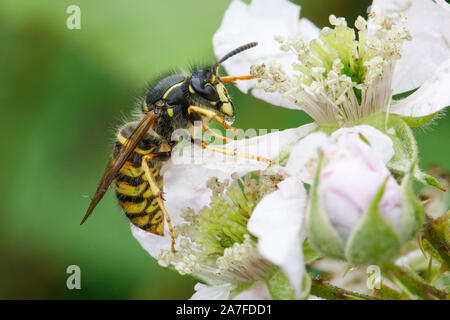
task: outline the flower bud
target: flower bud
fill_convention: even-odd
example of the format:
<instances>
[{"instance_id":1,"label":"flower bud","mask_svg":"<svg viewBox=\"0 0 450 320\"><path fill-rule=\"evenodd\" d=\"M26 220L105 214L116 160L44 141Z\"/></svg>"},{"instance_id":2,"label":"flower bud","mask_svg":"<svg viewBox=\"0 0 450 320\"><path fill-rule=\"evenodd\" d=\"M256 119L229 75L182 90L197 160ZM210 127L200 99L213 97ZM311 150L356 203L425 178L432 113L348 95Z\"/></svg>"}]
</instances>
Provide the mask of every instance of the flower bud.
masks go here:
<instances>
[{"instance_id":1,"label":"flower bud","mask_svg":"<svg viewBox=\"0 0 450 320\"><path fill-rule=\"evenodd\" d=\"M344 259L356 263L379 263L391 260L399 254L402 244L413 236L422 222L423 216L423 211L411 188L410 174L406 176L400 186L393 178L382 159L369 145L359 138L349 136L348 150L344 150L339 157L330 158L325 155L321 155L320 164L317 169L314 183L311 192L311 201L308 212L308 226L311 243L321 254L340 259Z\"/></svg>"}]
</instances>

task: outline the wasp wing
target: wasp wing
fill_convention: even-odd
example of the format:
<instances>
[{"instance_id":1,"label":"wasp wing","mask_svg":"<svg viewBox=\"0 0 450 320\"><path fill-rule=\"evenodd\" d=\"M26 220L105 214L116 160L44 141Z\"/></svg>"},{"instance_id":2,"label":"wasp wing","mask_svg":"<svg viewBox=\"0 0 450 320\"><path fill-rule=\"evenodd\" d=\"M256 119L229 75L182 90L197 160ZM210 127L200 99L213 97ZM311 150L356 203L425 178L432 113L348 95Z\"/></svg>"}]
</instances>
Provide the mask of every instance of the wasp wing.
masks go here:
<instances>
[{"instance_id":1,"label":"wasp wing","mask_svg":"<svg viewBox=\"0 0 450 320\"><path fill-rule=\"evenodd\" d=\"M104 174L91 201L90 205L85 215L80 224L83 224L87 218L88 218L107 191L112 182L124 164L148 131L159 116L152 111L144 116L138 124L136 128L128 140L127 143L123 145L119 152L115 154L108 164Z\"/></svg>"}]
</instances>

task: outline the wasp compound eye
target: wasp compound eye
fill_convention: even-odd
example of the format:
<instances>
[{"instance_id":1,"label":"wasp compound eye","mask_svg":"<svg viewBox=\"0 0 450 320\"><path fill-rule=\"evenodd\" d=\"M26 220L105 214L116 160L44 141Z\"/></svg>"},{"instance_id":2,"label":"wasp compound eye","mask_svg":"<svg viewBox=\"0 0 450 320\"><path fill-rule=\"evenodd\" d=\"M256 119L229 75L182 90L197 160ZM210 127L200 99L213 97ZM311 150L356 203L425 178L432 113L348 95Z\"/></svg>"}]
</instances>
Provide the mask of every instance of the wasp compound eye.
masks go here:
<instances>
[{"instance_id":1,"label":"wasp compound eye","mask_svg":"<svg viewBox=\"0 0 450 320\"><path fill-rule=\"evenodd\" d=\"M194 90L201 96L206 99L211 101L215 101L219 100L219 96L216 90L211 83L205 81L203 77L199 77L198 75L193 75L191 79L191 85Z\"/></svg>"}]
</instances>

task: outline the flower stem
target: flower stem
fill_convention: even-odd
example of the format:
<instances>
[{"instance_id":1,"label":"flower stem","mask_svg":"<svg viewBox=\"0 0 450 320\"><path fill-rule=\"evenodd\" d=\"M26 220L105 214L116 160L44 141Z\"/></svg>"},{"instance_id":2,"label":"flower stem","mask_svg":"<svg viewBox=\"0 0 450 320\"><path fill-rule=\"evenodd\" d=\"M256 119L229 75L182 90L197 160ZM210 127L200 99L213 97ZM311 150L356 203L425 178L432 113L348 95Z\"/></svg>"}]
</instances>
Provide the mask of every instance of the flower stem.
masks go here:
<instances>
[{"instance_id":1,"label":"flower stem","mask_svg":"<svg viewBox=\"0 0 450 320\"><path fill-rule=\"evenodd\" d=\"M312 279L312 284L310 293L318 297L329 300L379 300L378 298L371 296L366 295L351 291L341 288L335 286L322 280Z\"/></svg>"},{"instance_id":2,"label":"flower stem","mask_svg":"<svg viewBox=\"0 0 450 320\"><path fill-rule=\"evenodd\" d=\"M438 255L438 259L445 267L448 271L450 268L450 252L449 229L450 211L444 215L439 218L433 219L427 216L427 221L424 226L422 234L422 241L425 240L432 246L432 250L427 250Z\"/></svg>"},{"instance_id":3,"label":"flower stem","mask_svg":"<svg viewBox=\"0 0 450 320\"><path fill-rule=\"evenodd\" d=\"M391 264L386 264L382 269L386 276L408 295L412 299L418 298L428 300L446 300L446 293L432 286L427 283L419 276L411 270Z\"/></svg>"}]
</instances>

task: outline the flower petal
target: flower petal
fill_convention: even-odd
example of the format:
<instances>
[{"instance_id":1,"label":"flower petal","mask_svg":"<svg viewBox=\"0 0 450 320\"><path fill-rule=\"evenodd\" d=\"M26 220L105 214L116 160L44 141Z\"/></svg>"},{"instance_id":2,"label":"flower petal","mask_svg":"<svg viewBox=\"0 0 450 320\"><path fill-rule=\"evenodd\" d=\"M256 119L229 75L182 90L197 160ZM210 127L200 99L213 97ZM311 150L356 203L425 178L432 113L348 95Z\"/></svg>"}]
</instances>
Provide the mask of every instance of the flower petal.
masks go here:
<instances>
[{"instance_id":1,"label":"flower petal","mask_svg":"<svg viewBox=\"0 0 450 320\"><path fill-rule=\"evenodd\" d=\"M398 0L394 1L388 0L374 0L371 9L375 12L379 12L383 14L402 13L408 18L408 26L413 39L412 41L406 41L403 46L403 50L402 59L397 62L392 83L394 94L408 91L418 87L431 77L441 63L450 57L450 5L442 0Z\"/></svg>"},{"instance_id":2,"label":"flower petal","mask_svg":"<svg viewBox=\"0 0 450 320\"><path fill-rule=\"evenodd\" d=\"M298 19L300 12L300 7L286 0L254 0L248 5L239 0L233 0L225 14L220 27L216 32L213 38L213 45L216 56L220 58L236 47L249 42L257 41L259 45L255 48L245 51L222 64L230 75L244 75L250 73L250 65L266 63L271 60L275 60L284 66L286 72L292 70L291 65L297 59L294 54L281 51L279 43L274 40L275 35L291 36L301 33L307 41L317 37L319 29L306 19ZM299 107L277 94L266 93L261 90L254 90L253 94L257 97L276 105L280 105L290 108L299 109ZM250 81L240 81L236 86L245 93L254 86L256 80Z\"/></svg>"},{"instance_id":3,"label":"flower petal","mask_svg":"<svg viewBox=\"0 0 450 320\"><path fill-rule=\"evenodd\" d=\"M301 295L301 287L304 269L303 263L302 242L301 228L306 201L306 192L301 182L296 177L290 177L278 184L279 189L263 198L254 210L247 226L249 231L258 237L258 249L263 257L275 264L279 266L289 279L297 297Z\"/></svg>"},{"instance_id":4,"label":"flower petal","mask_svg":"<svg viewBox=\"0 0 450 320\"><path fill-rule=\"evenodd\" d=\"M227 284L212 286L205 285L200 283L197 283L194 288L196 291L189 300L225 300L229 299L230 292L236 287L231 284Z\"/></svg>"},{"instance_id":5,"label":"flower petal","mask_svg":"<svg viewBox=\"0 0 450 320\"><path fill-rule=\"evenodd\" d=\"M284 169L286 173L292 176L296 176L305 183L312 184L318 164L318 149L324 150L331 156L335 158L346 156L347 149L355 137L363 137L369 144L374 153L386 163L391 159L394 153L392 140L380 131L368 125L355 126L355 127L337 129L329 138L324 132L317 132L310 134L298 142L292 150L286 166Z\"/></svg>"},{"instance_id":6,"label":"flower petal","mask_svg":"<svg viewBox=\"0 0 450 320\"><path fill-rule=\"evenodd\" d=\"M415 92L406 98L391 106L391 112L408 117L422 117L434 114L435 113L450 105L450 93L448 89L450 86L450 57L442 64L431 78L427 81Z\"/></svg>"},{"instance_id":7,"label":"flower petal","mask_svg":"<svg viewBox=\"0 0 450 320\"><path fill-rule=\"evenodd\" d=\"M287 173L292 176L297 176L302 181L309 184L313 182L318 162L318 150L326 146L328 142L328 138L326 134L322 132L317 132L308 135L297 143L291 151L286 167L284 168Z\"/></svg>"}]
</instances>

